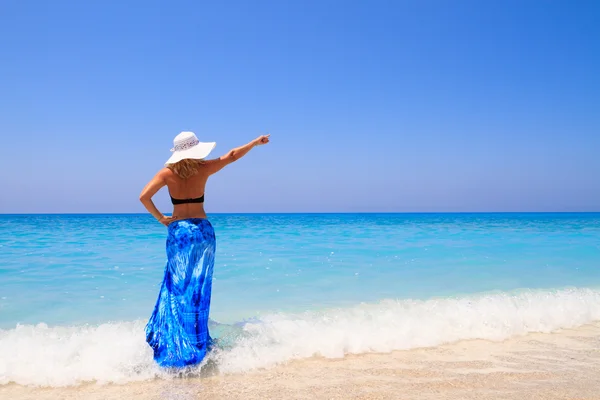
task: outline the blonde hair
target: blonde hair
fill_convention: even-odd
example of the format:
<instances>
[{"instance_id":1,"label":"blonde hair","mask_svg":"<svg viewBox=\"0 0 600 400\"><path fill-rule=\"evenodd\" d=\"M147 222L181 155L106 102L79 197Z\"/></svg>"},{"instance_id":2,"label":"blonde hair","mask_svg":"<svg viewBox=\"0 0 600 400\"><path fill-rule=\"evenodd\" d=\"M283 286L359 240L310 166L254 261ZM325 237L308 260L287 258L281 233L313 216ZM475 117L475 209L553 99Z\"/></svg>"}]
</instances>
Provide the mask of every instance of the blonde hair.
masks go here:
<instances>
[{"instance_id":1,"label":"blonde hair","mask_svg":"<svg viewBox=\"0 0 600 400\"><path fill-rule=\"evenodd\" d=\"M199 165L203 163L203 160L193 159L184 159L172 164L168 164L167 167L182 179L186 179L196 174L198 170Z\"/></svg>"}]
</instances>

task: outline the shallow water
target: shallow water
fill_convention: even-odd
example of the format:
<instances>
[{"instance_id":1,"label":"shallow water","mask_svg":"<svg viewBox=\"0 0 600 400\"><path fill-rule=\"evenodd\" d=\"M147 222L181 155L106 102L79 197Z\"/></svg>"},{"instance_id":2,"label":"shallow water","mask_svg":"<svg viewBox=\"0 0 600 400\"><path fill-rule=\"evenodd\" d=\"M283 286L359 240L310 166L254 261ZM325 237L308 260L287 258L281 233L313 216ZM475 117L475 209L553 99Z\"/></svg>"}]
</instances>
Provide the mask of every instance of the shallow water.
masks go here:
<instances>
[{"instance_id":1,"label":"shallow water","mask_svg":"<svg viewBox=\"0 0 600 400\"><path fill-rule=\"evenodd\" d=\"M523 333L578 326L600 318L600 214L319 214L315 215L218 215L210 217L217 233L217 251L213 289L211 334L220 339L220 350L212 355L223 372L241 372L315 354L333 358L349 353L381 352L435 345L468 338L501 339ZM125 382L148 379L165 375L153 364L151 353L144 340L143 327L154 306L165 264L165 228L146 215L32 215L28 216L0 216L0 350L0 384L12 382L58 386L90 381Z\"/></svg>"}]
</instances>

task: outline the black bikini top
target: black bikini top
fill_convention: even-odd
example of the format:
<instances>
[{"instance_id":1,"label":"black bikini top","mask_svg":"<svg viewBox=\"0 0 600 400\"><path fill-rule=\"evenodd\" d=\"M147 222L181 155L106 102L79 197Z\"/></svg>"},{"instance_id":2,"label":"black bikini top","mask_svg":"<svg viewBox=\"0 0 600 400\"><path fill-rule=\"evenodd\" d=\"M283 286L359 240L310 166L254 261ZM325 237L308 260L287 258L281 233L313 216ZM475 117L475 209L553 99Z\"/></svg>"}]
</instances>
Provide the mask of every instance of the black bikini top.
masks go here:
<instances>
[{"instance_id":1,"label":"black bikini top","mask_svg":"<svg viewBox=\"0 0 600 400\"><path fill-rule=\"evenodd\" d=\"M181 199L177 199L170 196L171 197L171 201L173 205L183 204L190 203L203 203L204 201L204 195L201 195L203 196L197 198Z\"/></svg>"}]
</instances>

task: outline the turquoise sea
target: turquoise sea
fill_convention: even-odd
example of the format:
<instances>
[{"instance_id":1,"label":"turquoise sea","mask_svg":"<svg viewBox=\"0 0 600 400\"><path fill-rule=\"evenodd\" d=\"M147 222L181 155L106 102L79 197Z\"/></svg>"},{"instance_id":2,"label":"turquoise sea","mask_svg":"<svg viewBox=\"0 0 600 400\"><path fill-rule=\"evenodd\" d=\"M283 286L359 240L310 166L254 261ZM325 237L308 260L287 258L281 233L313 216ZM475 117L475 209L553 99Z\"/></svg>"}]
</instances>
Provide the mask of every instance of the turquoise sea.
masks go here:
<instances>
[{"instance_id":1,"label":"turquoise sea","mask_svg":"<svg viewBox=\"0 0 600 400\"><path fill-rule=\"evenodd\" d=\"M315 355L338 358L350 353L381 352L425 346L434 346L462 339L478 338L496 340L532 332L547 332L600 320L600 213L500 214L217 214L209 217L217 234L217 249L211 310L211 334L219 339L219 347L211 356L222 372L240 372ZM120 383L168 376L154 365L143 329L155 303L166 260L165 246L166 228L147 215L0 215L0 384L59 386L91 381Z\"/></svg>"}]
</instances>

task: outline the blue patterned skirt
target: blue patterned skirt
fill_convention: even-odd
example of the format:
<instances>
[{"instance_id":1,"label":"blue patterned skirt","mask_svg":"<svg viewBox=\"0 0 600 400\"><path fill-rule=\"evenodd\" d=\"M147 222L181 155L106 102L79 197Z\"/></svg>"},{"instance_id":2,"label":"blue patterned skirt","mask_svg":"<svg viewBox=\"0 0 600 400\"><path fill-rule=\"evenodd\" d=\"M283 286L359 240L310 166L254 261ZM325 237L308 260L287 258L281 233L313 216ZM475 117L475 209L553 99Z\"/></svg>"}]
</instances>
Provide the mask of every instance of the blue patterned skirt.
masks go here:
<instances>
[{"instance_id":1,"label":"blue patterned skirt","mask_svg":"<svg viewBox=\"0 0 600 400\"><path fill-rule=\"evenodd\" d=\"M155 362L164 367L182 367L200 363L210 348L212 340L208 331L208 321L216 242L213 227L207 219L192 218L175 221L169 224L166 244L167 260L164 277L158 298L153 312L146 326L146 340L153 350Z\"/></svg>"}]
</instances>

